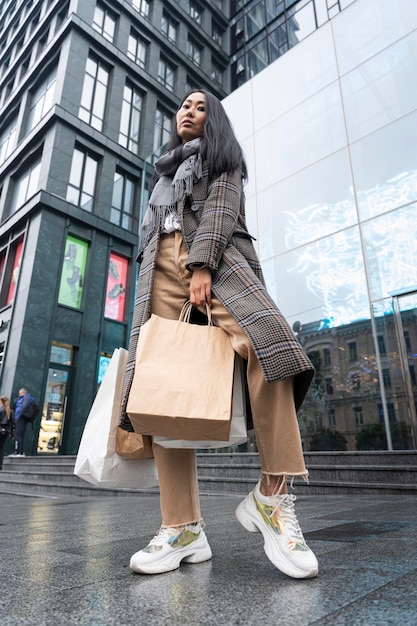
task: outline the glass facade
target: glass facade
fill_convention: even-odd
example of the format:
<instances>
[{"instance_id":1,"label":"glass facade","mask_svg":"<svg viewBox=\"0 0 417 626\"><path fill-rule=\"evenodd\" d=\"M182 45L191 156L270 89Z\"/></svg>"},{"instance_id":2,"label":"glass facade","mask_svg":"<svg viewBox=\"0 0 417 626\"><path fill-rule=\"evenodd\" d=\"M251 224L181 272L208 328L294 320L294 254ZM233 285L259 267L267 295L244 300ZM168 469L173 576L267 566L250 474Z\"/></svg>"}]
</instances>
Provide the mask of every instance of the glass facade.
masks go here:
<instances>
[{"instance_id":1,"label":"glass facade","mask_svg":"<svg viewBox=\"0 0 417 626\"><path fill-rule=\"evenodd\" d=\"M417 61L417 16L414 0L355 0L318 30L223 100L247 156L250 179L246 190L248 223L257 243L268 288L316 367L316 376L299 416L305 450L416 449L417 445L416 401L417 397L417 173L417 89L413 70ZM255 2L245 22L253 29L267 16ZM311 2L296 2L293 10L309 7Z\"/></svg>"}]
</instances>

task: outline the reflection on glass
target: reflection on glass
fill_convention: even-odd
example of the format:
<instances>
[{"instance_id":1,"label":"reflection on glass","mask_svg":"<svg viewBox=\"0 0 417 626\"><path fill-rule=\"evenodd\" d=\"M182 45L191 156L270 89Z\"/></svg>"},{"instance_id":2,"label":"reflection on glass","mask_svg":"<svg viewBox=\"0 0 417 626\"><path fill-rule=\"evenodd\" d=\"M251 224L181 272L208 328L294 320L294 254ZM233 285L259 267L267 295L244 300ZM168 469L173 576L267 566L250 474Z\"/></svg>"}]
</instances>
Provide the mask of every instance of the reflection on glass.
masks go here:
<instances>
[{"instance_id":1,"label":"reflection on glass","mask_svg":"<svg viewBox=\"0 0 417 626\"><path fill-rule=\"evenodd\" d=\"M382 387L386 398L387 420L394 449L413 449L412 425L399 353L399 344L392 312L388 314L389 304L385 303L383 316L376 319L378 354L376 350L370 319L332 328L323 328L317 333L317 322L292 325L298 338L315 366L316 374L304 404L299 413L299 419L305 451L334 450L379 450L388 449L383 402L381 398ZM415 308L403 315L404 340L408 357L414 397L413 402L417 399L417 389L415 368L417 355L417 311Z\"/></svg>"},{"instance_id":2,"label":"reflection on glass","mask_svg":"<svg viewBox=\"0 0 417 626\"><path fill-rule=\"evenodd\" d=\"M277 294L285 294L284 303L289 315L295 315L297 311L304 311L315 308L321 303L321 318L315 322L317 331L323 328L332 328L370 317L365 274L358 228L355 227L338 232L333 235L316 241L287 254L274 259L274 280Z\"/></svg>"},{"instance_id":3,"label":"reflection on glass","mask_svg":"<svg viewBox=\"0 0 417 626\"><path fill-rule=\"evenodd\" d=\"M380 216L363 224L364 251L368 268L370 288L372 299L379 299L399 290L417 284L417 204L413 204Z\"/></svg>"},{"instance_id":4,"label":"reflection on glass","mask_svg":"<svg viewBox=\"0 0 417 626\"><path fill-rule=\"evenodd\" d=\"M271 256L320 238L344 228L354 225L357 221L357 212L354 200L352 178L347 150L342 150L320 161L258 194L260 251L262 260Z\"/></svg>"}]
</instances>

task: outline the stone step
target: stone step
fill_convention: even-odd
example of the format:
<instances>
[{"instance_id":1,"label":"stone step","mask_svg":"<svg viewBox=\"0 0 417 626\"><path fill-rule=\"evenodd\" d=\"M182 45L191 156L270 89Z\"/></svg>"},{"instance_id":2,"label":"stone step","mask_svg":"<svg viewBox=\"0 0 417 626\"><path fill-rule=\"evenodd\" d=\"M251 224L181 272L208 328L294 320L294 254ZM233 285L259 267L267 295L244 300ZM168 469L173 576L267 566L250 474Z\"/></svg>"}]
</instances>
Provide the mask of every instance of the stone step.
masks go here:
<instances>
[{"instance_id":1,"label":"stone step","mask_svg":"<svg viewBox=\"0 0 417 626\"><path fill-rule=\"evenodd\" d=\"M298 493L399 493L417 494L417 451L373 452L341 452L305 453L306 464L309 469L309 486L300 478L295 478L294 483ZM6 457L0 477L0 491L4 491L29 495L48 493L71 493L75 495L108 494L134 494L140 492L157 493L157 488L149 490L119 489L105 490L91 485L73 474L76 456L37 456L33 457ZM198 453L198 465L200 489L202 493L238 493L243 495L253 488L258 480L260 472L259 454L251 453Z\"/></svg>"}]
</instances>

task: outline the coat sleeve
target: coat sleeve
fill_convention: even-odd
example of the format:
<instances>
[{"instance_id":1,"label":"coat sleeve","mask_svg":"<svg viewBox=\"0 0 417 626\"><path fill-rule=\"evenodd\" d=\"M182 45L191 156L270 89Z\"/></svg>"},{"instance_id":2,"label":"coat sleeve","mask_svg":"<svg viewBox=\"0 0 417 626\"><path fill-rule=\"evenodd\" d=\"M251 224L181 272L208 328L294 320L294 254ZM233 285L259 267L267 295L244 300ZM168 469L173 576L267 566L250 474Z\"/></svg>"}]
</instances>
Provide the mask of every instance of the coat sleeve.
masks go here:
<instances>
[{"instance_id":1,"label":"coat sleeve","mask_svg":"<svg viewBox=\"0 0 417 626\"><path fill-rule=\"evenodd\" d=\"M222 174L209 185L208 194L203 206L199 223L189 253L187 261L187 268L206 267L213 271L217 270L222 255L234 232L239 214L241 196L243 192L243 185L240 169L234 172Z\"/></svg>"}]
</instances>

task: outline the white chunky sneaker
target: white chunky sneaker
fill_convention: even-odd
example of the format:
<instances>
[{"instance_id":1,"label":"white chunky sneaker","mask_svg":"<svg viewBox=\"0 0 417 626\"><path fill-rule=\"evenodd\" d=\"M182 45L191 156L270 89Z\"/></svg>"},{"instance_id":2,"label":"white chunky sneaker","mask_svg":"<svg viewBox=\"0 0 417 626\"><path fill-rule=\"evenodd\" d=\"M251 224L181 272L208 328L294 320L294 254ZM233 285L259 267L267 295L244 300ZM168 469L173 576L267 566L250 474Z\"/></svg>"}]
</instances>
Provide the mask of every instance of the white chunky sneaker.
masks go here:
<instances>
[{"instance_id":1,"label":"white chunky sneaker","mask_svg":"<svg viewBox=\"0 0 417 626\"><path fill-rule=\"evenodd\" d=\"M264 549L267 556L278 569L289 576L295 578L311 578L318 575L318 563L314 554L306 544L295 513L294 503L296 499L292 494L277 495L270 497L263 496L260 492L258 483L254 490L238 506L235 513L237 518L244 528L251 532L261 532L264 539Z\"/></svg>"},{"instance_id":2,"label":"white chunky sneaker","mask_svg":"<svg viewBox=\"0 0 417 626\"><path fill-rule=\"evenodd\" d=\"M161 528L158 533L149 543L147 547L137 552L131 557L130 564L131 570L137 573L148 574L154 574L163 573L177 569L182 561L189 563L198 563L212 559L212 552L209 545L201 523L187 525L179 528Z\"/></svg>"}]
</instances>

